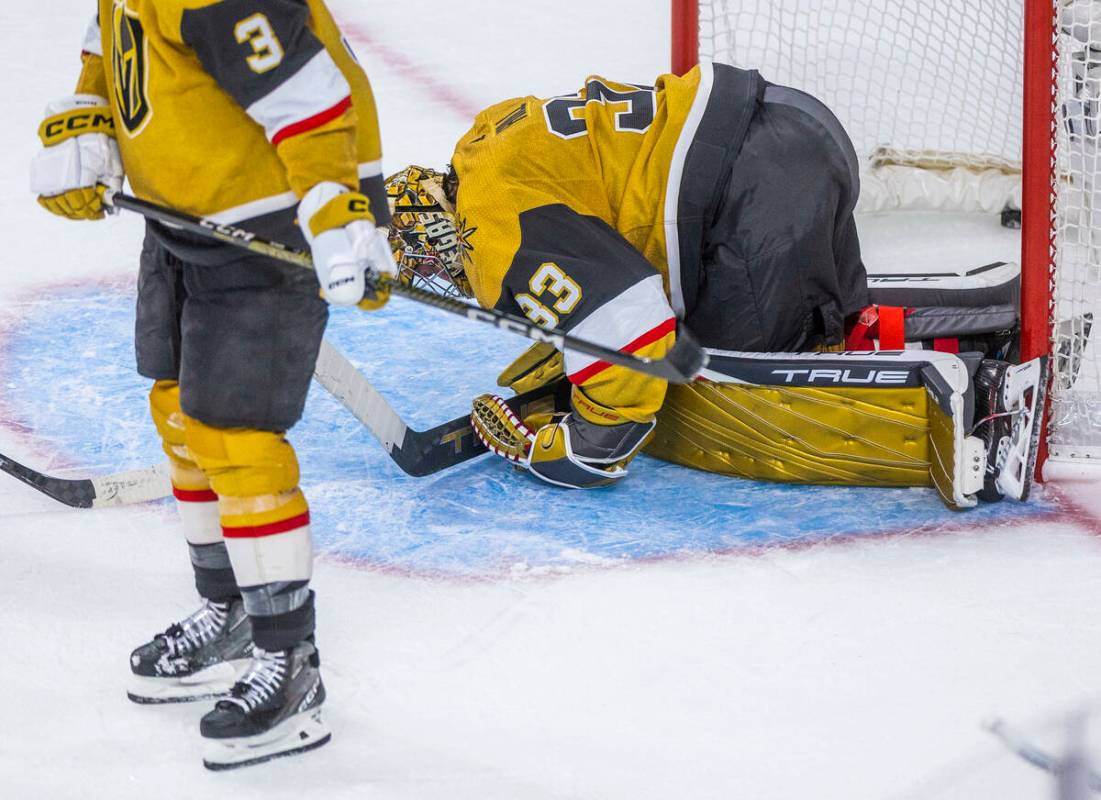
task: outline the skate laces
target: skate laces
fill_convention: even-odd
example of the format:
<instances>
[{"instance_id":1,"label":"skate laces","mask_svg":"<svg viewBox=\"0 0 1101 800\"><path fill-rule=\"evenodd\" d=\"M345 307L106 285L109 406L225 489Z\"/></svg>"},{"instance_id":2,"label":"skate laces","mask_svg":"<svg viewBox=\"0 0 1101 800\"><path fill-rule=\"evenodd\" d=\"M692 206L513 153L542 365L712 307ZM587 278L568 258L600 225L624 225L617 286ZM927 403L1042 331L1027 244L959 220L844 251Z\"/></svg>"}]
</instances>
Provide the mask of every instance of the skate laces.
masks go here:
<instances>
[{"instance_id":1,"label":"skate laces","mask_svg":"<svg viewBox=\"0 0 1101 800\"><path fill-rule=\"evenodd\" d=\"M222 631L228 618L230 603L215 603L205 599L203 605L195 612L183 620L169 627L163 636L168 649L168 654L172 657L189 654L211 641Z\"/></svg>"},{"instance_id":2,"label":"skate laces","mask_svg":"<svg viewBox=\"0 0 1101 800\"><path fill-rule=\"evenodd\" d=\"M1015 410L992 413L976 421L967 434L972 435L983 425L994 420L1007 417L1017 417L1023 413L1024 409L1015 409Z\"/></svg>"},{"instance_id":3,"label":"skate laces","mask_svg":"<svg viewBox=\"0 0 1101 800\"><path fill-rule=\"evenodd\" d=\"M255 647L248 670L244 677L233 686L230 697L224 702L233 703L247 712L251 711L262 705L273 696L282 684L287 670L288 655L286 651L266 651Z\"/></svg>"}]
</instances>

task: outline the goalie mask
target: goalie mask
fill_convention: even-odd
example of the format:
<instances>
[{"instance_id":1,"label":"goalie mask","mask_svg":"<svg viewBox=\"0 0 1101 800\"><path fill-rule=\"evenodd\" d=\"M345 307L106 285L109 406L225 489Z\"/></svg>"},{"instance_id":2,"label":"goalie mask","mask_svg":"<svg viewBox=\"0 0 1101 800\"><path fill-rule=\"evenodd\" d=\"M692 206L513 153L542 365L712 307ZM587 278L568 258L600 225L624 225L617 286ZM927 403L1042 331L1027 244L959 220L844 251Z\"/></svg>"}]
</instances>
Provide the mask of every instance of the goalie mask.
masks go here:
<instances>
[{"instance_id":1,"label":"goalie mask","mask_svg":"<svg viewBox=\"0 0 1101 800\"><path fill-rule=\"evenodd\" d=\"M398 278L402 283L450 297L472 297L473 293L465 272L463 260L467 247L456 226L453 204L447 199L444 189L446 174L427 168L412 166L389 177L386 182L388 201L393 215L389 230L391 248L398 267Z\"/></svg>"}]
</instances>

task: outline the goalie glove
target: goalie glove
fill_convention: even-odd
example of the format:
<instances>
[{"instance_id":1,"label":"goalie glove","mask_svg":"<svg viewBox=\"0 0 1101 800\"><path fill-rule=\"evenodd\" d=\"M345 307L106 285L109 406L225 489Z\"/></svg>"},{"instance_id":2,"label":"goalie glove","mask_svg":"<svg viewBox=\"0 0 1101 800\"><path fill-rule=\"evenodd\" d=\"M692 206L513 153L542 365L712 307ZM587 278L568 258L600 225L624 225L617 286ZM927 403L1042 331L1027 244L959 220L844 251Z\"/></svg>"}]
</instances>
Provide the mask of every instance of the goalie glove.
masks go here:
<instances>
[{"instance_id":1,"label":"goalie glove","mask_svg":"<svg viewBox=\"0 0 1101 800\"><path fill-rule=\"evenodd\" d=\"M375 285L374 280L382 273L393 275L395 264L386 235L377 229L367 197L335 182L324 182L314 186L303 198L298 207L299 224L311 249L314 265L325 300L336 305L358 305L365 310L374 310L383 307L389 298L389 289Z\"/></svg>"},{"instance_id":2,"label":"goalie glove","mask_svg":"<svg viewBox=\"0 0 1101 800\"><path fill-rule=\"evenodd\" d=\"M621 422L609 425L593 423L574 410L553 420L519 419L498 395L483 395L475 399L471 422L476 435L493 452L527 469L537 477L551 484L568 488L595 488L615 483L627 475L626 465L638 452L655 425L654 421L642 423L621 418Z\"/></svg>"},{"instance_id":3,"label":"goalie glove","mask_svg":"<svg viewBox=\"0 0 1101 800\"><path fill-rule=\"evenodd\" d=\"M46 118L39 127L39 136L44 148L35 155L31 165L31 191L38 196L38 202L50 212L73 220L96 220L105 217L103 197L106 190L121 191L124 174L115 134L113 116L107 100L99 96L77 94L53 102L46 108Z\"/></svg>"}]
</instances>

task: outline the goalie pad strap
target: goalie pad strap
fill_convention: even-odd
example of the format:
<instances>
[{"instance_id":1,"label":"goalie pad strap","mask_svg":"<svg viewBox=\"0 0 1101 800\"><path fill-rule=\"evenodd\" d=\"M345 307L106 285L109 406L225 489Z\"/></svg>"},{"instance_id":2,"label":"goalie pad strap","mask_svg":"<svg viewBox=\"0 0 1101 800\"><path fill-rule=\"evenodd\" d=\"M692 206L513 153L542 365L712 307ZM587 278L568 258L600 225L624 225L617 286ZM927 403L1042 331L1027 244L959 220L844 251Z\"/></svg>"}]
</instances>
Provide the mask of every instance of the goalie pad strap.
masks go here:
<instances>
[{"instance_id":1,"label":"goalie pad strap","mask_svg":"<svg viewBox=\"0 0 1101 800\"><path fill-rule=\"evenodd\" d=\"M901 350L905 348L905 311L902 307L894 306L879 306L879 321L880 343L881 348L885 350Z\"/></svg>"}]
</instances>

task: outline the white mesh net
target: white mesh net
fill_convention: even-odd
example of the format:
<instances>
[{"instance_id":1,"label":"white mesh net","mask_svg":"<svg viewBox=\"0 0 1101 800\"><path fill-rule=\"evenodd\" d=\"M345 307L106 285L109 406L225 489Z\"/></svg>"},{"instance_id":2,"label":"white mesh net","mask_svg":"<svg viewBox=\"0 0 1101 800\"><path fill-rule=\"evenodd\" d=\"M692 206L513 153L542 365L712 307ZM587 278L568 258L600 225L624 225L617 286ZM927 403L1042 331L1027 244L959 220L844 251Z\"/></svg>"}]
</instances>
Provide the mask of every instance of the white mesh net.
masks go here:
<instances>
[{"instance_id":1,"label":"white mesh net","mask_svg":"<svg viewBox=\"0 0 1101 800\"><path fill-rule=\"evenodd\" d=\"M861 211L898 207L996 211L1007 204L1019 207L1022 136L1024 0L700 0L700 57L759 70L766 79L808 91L827 103L843 123L864 159L887 147L934 167L906 189L893 187L895 165L881 174L864 172ZM1092 313L1101 318L1101 197L1096 195L1101 97L1101 0L1049 0L1060 13L1056 76L1061 121L1057 133L1057 186L1053 286L1055 371L1050 442L1053 458L1101 459L1101 335L1090 327Z\"/></svg>"},{"instance_id":2,"label":"white mesh net","mask_svg":"<svg viewBox=\"0 0 1101 800\"><path fill-rule=\"evenodd\" d=\"M1101 3L1079 0L1061 1L1056 55L1057 71L1057 104L1062 116L1056 135L1056 215L1053 283L1055 316L1054 343L1056 370L1052 392L1050 448L1053 459L1101 460L1101 337L1097 329L1101 319L1101 202L1099 176L1099 131L1101 113Z\"/></svg>"},{"instance_id":3,"label":"white mesh net","mask_svg":"<svg viewBox=\"0 0 1101 800\"><path fill-rule=\"evenodd\" d=\"M1021 148L1022 0L714 0L700 3L700 55L739 66L757 68L767 80L809 91L830 106L848 130L860 154L867 157L880 144L907 150L998 156L1012 162L1019 161Z\"/></svg>"}]
</instances>

